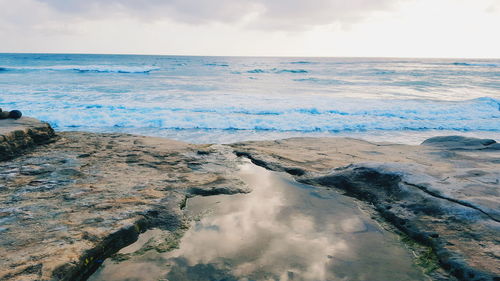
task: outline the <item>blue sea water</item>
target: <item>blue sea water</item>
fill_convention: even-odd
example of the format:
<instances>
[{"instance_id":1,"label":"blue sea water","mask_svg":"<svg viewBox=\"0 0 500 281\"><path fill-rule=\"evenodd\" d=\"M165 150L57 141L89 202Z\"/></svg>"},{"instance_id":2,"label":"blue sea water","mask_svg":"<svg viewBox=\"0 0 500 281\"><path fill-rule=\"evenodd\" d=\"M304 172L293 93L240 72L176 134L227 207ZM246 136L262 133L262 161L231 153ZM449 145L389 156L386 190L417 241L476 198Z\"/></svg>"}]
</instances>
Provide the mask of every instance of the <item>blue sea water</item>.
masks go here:
<instances>
[{"instance_id":1,"label":"blue sea water","mask_svg":"<svg viewBox=\"0 0 500 281\"><path fill-rule=\"evenodd\" d=\"M225 143L244 140L272 139L301 136L348 136L372 140L417 143L430 136L454 134L500 139L500 60L430 59L344 58L208 57L113 55L25 54L0 54L0 109L20 109L25 114L48 122L58 131L79 130L98 132L122 132L171 138L198 143Z\"/></svg>"}]
</instances>

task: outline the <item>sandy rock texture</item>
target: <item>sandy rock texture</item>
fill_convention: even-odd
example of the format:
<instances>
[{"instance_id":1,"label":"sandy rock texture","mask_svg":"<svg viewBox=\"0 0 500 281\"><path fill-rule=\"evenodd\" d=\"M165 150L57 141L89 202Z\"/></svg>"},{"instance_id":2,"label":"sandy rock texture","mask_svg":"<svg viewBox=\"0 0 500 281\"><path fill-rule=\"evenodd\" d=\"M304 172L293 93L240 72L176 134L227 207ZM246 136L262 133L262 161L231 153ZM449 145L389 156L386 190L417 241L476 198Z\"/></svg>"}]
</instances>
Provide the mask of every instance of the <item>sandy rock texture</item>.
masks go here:
<instances>
[{"instance_id":1,"label":"sandy rock texture","mask_svg":"<svg viewBox=\"0 0 500 281\"><path fill-rule=\"evenodd\" d=\"M140 233L152 227L174 231L185 226L181 210L188 196L250 192L242 182L230 175L236 169L227 158L223 148L194 145L163 139L127 135L80 133L69 133L59 133L50 144L32 148L30 152L8 161L0 161L0 257L0 280L85 280L107 257L135 241ZM31 137L30 129L24 128L25 138ZM237 158L229 151L228 156Z\"/></svg>"},{"instance_id":2,"label":"sandy rock texture","mask_svg":"<svg viewBox=\"0 0 500 281\"><path fill-rule=\"evenodd\" d=\"M499 194L500 182L500 152L498 144L493 140L453 137L438 137L427 140L420 146L414 146L383 143L375 143L345 138L323 138L319 139L299 138L275 141L238 143L231 145L237 155L248 157L256 164L273 170L284 171L296 176L297 181L318 186L343 190L346 194L371 203L379 215L417 242L431 248L440 265L458 280L500 280L500 199Z\"/></svg>"}]
</instances>

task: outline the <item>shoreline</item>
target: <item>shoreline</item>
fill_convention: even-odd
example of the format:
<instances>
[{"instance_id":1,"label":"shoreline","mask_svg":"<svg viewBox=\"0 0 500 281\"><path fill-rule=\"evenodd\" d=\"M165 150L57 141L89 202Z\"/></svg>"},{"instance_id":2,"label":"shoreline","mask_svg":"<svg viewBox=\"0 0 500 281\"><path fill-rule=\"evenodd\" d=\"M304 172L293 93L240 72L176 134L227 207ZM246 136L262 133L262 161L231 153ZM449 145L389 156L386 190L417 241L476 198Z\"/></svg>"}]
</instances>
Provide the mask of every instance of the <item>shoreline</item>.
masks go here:
<instances>
[{"instance_id":1,"label":"shoreline","mask_svg":"<svg viewBox=\"0 0 500 281\"><path fill-rule=\"evenodd\" d=\"M499 226L498 185L500 162L500 144L491 141L467 138L434 138L419 146L370 142L346 138L296 138L273 141L253 141L224 145L198 145L158 138L129 135L73 132L55 132L46 124L26 117L16 121L1 121L0 159L3 171L0 175L0 194L4 200L0 209L4 225L0 225L0 231L5 238L0 248L6 258L0 273L0 280L85 280L108 257L136 240L141 233L153 227L170 230L180 229L186 225L180 210L189 196L245 193L250 191L233 173L237 168L234 158L244 156L255 164L269 170L287 172L300 182L324 188L333 188L370 204L380 217L416 242L432 249L444 270L459 280L499 280L498 253L494 248Z\"/></svg>"},{"instance_id":2,"label":"shoreline","mask_svg":"<svg viewBox=\"0 0 500 281\"><path fill-rule=\"evenodd\" d=\"M163 129L151 128L137 132L134 128L129 130L121 128L101 128L99 129L87 127L81 128L66 128L56 131L61 132L82 132L105 133L128 134L170 139L193 144L216 144L229 145L235 143L254 141L265 141L295 138L349 138L373 142L384 142L411 145L419 145L427 139L438 136L446 136L455 135L476 138L490 138L500 140L500 133L496 132L482 131L462 131L440 130L428 130L420 131L416 130L400 131L343 132L311 132L289 131L258 130L222 129Z\"/></svg>"}]
</instances>

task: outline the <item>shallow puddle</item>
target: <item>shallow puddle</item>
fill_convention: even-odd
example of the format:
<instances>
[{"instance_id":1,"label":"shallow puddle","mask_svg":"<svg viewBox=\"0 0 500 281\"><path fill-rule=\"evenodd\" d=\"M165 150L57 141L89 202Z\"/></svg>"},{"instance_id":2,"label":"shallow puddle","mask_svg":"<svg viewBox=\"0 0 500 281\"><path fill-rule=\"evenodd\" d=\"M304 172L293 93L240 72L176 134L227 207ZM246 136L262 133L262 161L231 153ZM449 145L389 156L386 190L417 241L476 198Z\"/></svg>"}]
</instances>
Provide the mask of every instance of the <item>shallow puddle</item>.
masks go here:
<instances>
[{"instance_id":1,"label":"shallow puddle","mask_svg":"<svg viewBox=\"0 0 500 281\"><path fill-rule=\"evenodd\" d=\"M118 262L109 260L88 280L167 280L171 281L184 280L315 280L366 280L375 281L400 280L428 280L413 264L410 253L399 243L397 237L381 228L365 213L359 209L355 201L336 192L299 184L279 173L271 172L251 164L244 164L241 169L240 175L253 190L250 194L226 195L193 198L189 200L186 210L192 217L199 217L181 239L177 249L165 253L150 245L172 240L172 233L155 229L144 233L136 243L122 250L122 254L131 254L131 258Z\"/></svg>"}]
</instances>

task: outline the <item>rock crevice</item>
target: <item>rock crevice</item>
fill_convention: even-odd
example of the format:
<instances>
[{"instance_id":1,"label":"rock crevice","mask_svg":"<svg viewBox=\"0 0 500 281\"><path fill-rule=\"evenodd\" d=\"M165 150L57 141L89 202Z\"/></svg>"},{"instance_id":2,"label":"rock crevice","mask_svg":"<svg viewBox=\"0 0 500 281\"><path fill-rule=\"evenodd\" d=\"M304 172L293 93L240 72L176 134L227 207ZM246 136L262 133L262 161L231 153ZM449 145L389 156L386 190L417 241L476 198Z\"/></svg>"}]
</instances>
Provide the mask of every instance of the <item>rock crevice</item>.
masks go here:
<instances>
[{"instance_id":1,"label":"rock crevice","mask_svg":"<svg viewBox=\"0 0 500 281\"><path fill-rule=\"evenodd\" d=\"M431 196L441 199L443 199L460 205L466 207L471 208L480 212L487 216L492 220L500 223L500 220L496 218L492 215L478 207L468 202L444 196L430 190L425 186L412 183L406 181L402 181L402 183L407 185L410 186L415 187L428 194Z\"/></svg>"}]
</instances>

